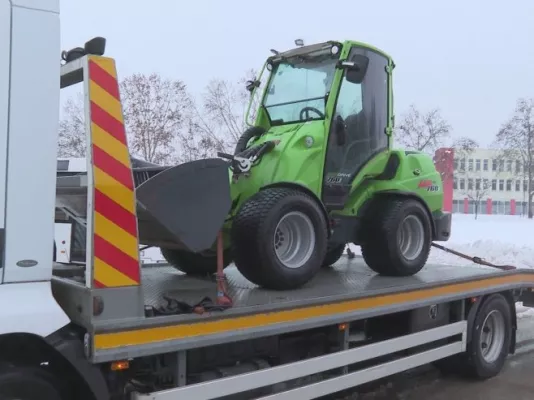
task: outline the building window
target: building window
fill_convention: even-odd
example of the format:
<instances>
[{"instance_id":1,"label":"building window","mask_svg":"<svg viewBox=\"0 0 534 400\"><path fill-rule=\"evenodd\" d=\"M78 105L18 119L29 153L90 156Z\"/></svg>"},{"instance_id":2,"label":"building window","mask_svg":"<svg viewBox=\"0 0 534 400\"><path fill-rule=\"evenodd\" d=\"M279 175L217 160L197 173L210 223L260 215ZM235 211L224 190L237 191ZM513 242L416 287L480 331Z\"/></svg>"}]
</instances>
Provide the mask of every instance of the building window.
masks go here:
<instances>
[{"instance_id":1,"label":"building window","mask_svg":"<svg viewBox=\"0 0 534 400\"><path fill-rule=\"evenodd\" d=\"M516 166L515 171L516 173L520 173L521 171L521 163L520 161L516 161Z\"/></svg>"},{"instance_id":2,"label":"building window","mask_svg":"<svg viewBox=\"0 0 534 400\"><path fill-rule=\"evenodd\" d=\"M507 160L507 172L512 172L512 165L513 161L511 160Z\"/></svg>"},{"instance_id":3,"label":"building window","mask_svg":"<svg viewBox=\"0 0 534 400\"><path fill-rule=\"evenodd\" d=\"M489 162L488 162L489 160L488 159L484 159L483 162L483 169L484 171L488 171L488 166Z\"/></svg>"},{"instance_id":4,"label":"building window","mask_svg":"<svg viewBox=\"0 0 534 400\"><path fill-rule=\"evenodd\" d=\"M498 163L497 160L493 159L492 162L492 171L496 172L497 171L497 167Z\"/></svg>"},{"instance_id":5,"label":"building window","mask_svg":"<svg viewBox=\"0 0 534 400\"><path fill-rule=\"evenodd\" d=\"M517 180L515 182L515 191L520 191L521 189L521 181Z\"/></svg>"},{"instance_id":6,"label":"building window","mask_svg":"<svg viewBox=\"0 0 534 400\"><path fill-rule=\"evenodd\" d=\"M460 179L460 189L463 190L465 189L465 181L464 179Z\"/></svg>"},{"instance_id":7,"label":"building window","mask_svg":"<svg viewBox=\"0 0 534 400\"><path fill-rule=\"evenodd\" d=\"M480 159L476 159L475 164L476 171L480 171L481 169L481 161Z\"/></svg>"},{"instance_id":8,"label":"building window","mask_svg":"<svg viewBox=\"0 0 534 400\"><path fill-rule=\"evenodd\" d=\"M454 160L454 170L458 170L459 162L458 164L458 160L456 157Z\"/></svg>"},{"instance_id":9,"label":"building window","mask_svg":"<svg viewBox=\"0 0 534 400\"><path fill-rule=\"evenodd\" d=\"M507 180L506 183L506 189L507 191L511 191L512 189L512 180Z\"/></svg>"},{"instance_id":10,"label":"building window","mask_svg":"<svg viewBox=\"0 0 534 400\"><path fill-rule=\"evenodd\" d=\"M504 180L500 179L502 180L499 180L499 190L502 191L504 190Z\"/></svg>"},{"instance_id":11,"label":"building window","mask_svg":"<svg viewBox=\"0 0 534 400\"><path fill-rule=\"evenodd\" d=\"M468 169L469 171L473 171L473 159L469 159L468 162Z\"/></svg>"},{"instance_id":12,"label":"building window","mask_svg":"<svg viewBox=\"0 0 534 400\"><path fill-rule=\"evenodd\" d=\"M499 172L503 172L504 170L504 160L499 160Z\"/></svg>"},{"instance_id":13,"label":"building window","mask_svg":"<svg viewBox=\"0 0 534 400\"><path fill-rule=\"evenodd\" d=\"M523 185L523 191L526 192L528 191L528 180L524 180Z\"/></svg>"},{"instance_id":14,"label":"building window","mask_svg":"<svg viewBox=\"0 0 534 400\"><path fill-rule=\"evenodd\" d=\"M495 179L493 179L491 185L492 190L495 191L497 190L497 180Z\"/></svg>"},{"instance_id":15,"label":"building window","mask_svg":"<svg viewBox=\"0 0 534 400\"><path fill-rule=\"evenodd\" d=\"M481 179L476 179L475 184L475 189L477 190L481 190Z\"/></svg>"},{"instance_id":16,"label":"building window","mask_svg":"<svg viewBox=\"0 0 534 400\"><path fill-rule=\"evenodd\" d=\"M456 178L454 178L453 183L453 189L456 189L454 190L458 189L458 182Z\"/></svg>"},{"instance_id":17,"label":"building window","mask_svg":"<svg viewBox=\"0 0 534 400\"><path fill-rule=\"evenodd\" d=\"M460 162L460 169L461 171L465 171L465 159L461 159Z\"/></svg>"},{"instance_id":18,"label":"building window","mask_svg":"<svg viewBox=\"0 0 534 400\"><path fill-rule=\"evenodd\" d=\"M487 179L483 179L483 190L485 190L489 188L490 186L489 180Z\"/></svg>"},{"instance_id":19,"label":"building window","mask_svg":"<svg viewBox=\"0 0 534 400\"><path fill-rule=\"evenodd\" d=\"M473 190L473 179L470 179L469 177L468 182L468 190Z\"/></svg>"}]
</instances>

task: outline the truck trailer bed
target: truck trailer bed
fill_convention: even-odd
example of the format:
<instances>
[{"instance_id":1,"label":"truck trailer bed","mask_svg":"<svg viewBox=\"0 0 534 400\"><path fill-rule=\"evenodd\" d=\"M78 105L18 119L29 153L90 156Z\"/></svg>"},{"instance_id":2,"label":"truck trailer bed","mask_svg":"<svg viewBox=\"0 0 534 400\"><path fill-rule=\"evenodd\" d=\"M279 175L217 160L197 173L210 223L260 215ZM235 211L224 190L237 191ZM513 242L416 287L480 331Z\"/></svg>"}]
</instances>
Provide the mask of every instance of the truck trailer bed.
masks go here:
<instances>
[{"instance_id":1,"label":"truck trailer bed","mask_svg":"<svg viewBox=\"0 0 534 400\"><path fill-rule=\"evenodd\" d=\"M98 362L172 351L176 351L266 336L372 317L503 290L528 288L534 286L534 271L527 270L501 271L485 267L473 266L453 266L429 264L416 276L395 278L379 276L370 270L359 256L352 260L344 257L335 266L322 269L315 279L300 289L286 292L271 291L259 288L249 282L231 265L225 270L228 282L228 292L234 302L233 308L223 311L207 312L201 315L193 313L148 317L96 320L92 322L93 360ZM194 305L207 296L216 301L216 282L210 277L202 278L187 276L163 263L143 266L143 282L142 287L145 306L158 307L165 303L164 296Z\"/></svg>"}]
</instances>

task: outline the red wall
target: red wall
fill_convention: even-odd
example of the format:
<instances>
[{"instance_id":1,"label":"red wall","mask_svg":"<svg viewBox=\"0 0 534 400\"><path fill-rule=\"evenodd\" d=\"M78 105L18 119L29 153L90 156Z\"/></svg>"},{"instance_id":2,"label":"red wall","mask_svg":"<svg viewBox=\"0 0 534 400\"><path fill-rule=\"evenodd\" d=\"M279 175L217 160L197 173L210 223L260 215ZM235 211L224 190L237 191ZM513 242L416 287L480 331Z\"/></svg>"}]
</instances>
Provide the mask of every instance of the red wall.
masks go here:
<instances>
[{"instance_id":1,"label":"red wall","mask_svg":"<svg viewBox=\"0 0 534 400\"><path fill-rule=\"evenodd\" d=\"M436 150L434 157L434 163L438 171L442 175L444 197L443 204L443 211L452 212L453 196L454 163L454 148L440 148Z\"/></svg>"}]
</instances>

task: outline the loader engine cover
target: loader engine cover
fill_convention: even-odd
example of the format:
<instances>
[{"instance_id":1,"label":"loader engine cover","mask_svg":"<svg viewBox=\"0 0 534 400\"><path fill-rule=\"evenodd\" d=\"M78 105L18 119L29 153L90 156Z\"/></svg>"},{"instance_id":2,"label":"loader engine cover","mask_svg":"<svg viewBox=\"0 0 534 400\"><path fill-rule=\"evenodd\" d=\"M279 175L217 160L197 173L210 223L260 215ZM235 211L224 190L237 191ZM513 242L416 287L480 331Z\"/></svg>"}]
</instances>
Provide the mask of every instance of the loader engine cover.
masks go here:
<instances>
[{"instance_id":1,"label":"loader engine cover","mask_svg":"<svg viewBox=\"0 0 534 400\"><path fill-rule=\"evenodd\" d=\"M194 252L199 252L211 248L230 211L231 202L228 163L220 159L205 159L189 162L168 168L140 184L136 189L138 220L139 238L140 244L169 248L184 249Z\"/></svg>"}]
</instances>

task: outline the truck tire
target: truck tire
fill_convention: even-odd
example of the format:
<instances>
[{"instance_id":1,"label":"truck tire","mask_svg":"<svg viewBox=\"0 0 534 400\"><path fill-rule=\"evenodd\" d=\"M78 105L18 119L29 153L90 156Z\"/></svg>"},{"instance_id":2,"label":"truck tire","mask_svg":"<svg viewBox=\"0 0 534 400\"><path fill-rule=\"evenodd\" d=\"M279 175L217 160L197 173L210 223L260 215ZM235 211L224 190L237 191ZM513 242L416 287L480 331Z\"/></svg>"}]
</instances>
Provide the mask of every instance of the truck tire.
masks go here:
<instances>
[{"instance_id":1,"label":"truck tire","mask_svg":"<svg viewBox=\"0 0 534 400\"><path fill-rule=\"evenodd\" d=\"M499 374L504 366L510 348L512 337L512 314L507 300L500 294L495 294L486 298L481 305L474 320L466 352L433 363L442 373L459 375L468 378L483 380L491 378Z\"/></svg>"},{"instance_id":2,"label":"truck tire","mask_svg":"<svg viewBox=\"0 0 534 400\"><path fill-rule=\"evenodd\" d=\"M327 242L327 223L322 209L315 199L299 190L288 188L268 188L257 193L251 197L242 205L234 219L231 233L235 264L244 277L253 283L268 289L279 290L288 290L298 288L312 279L321 267L326 254Z\"/></svg>"},{"instance_id":3,"label":"truck tire","mask_svg":"<svg viewBox=\"0 0 534 400\"><path fill-rule=\"evenodd\" d=\"M393 276L409 276L418 273L426 263L431 249L432 231L431 220L425 207L417 200L410 198L387 197L376 201L375 206L368 211L369 215L364 216L364 229L366 229L366 237L361 246L362 255L367 265L374 271L382 275Z\"/></svg>"},{"instance_id":4,"label":"truck tire","mask_svg":"<svg viewBox=\"0 0 534 400\"><path fill-rule=\"evenodd\" d=\"M327 247L327 251L322 266L324 267L328 267L334 265L341 257L342 256L346 246L345 244L339 245L330 245L330 243Z\"/></svg>"},{"instance_id":5,"label":"truck tire","mask_svg":"<svg viewBox=\"0 0 534 400\"><path fill-rule=\"evenodd\" d=\"M34 368L9 367L0 371L0 399L35 400L69 400L63 396L58 386L53 377L45 371Z\"/></svg>"},{"instance_id":6,"label":"truck tire","mask_svg":"<svg viewBox=\"0 0 534 400\"><path fill-rule=\"evenodd\" d=\"M217 267L217 257L215 252L203 253L195 253L184 250L163 248L160 248L162 255L169 264L178 270L189 275L203 275L216 273ZM225 269L232 261L231 253L229 249L224 251L223 255L224 265Z\"/></svg>"}]
</instances>

